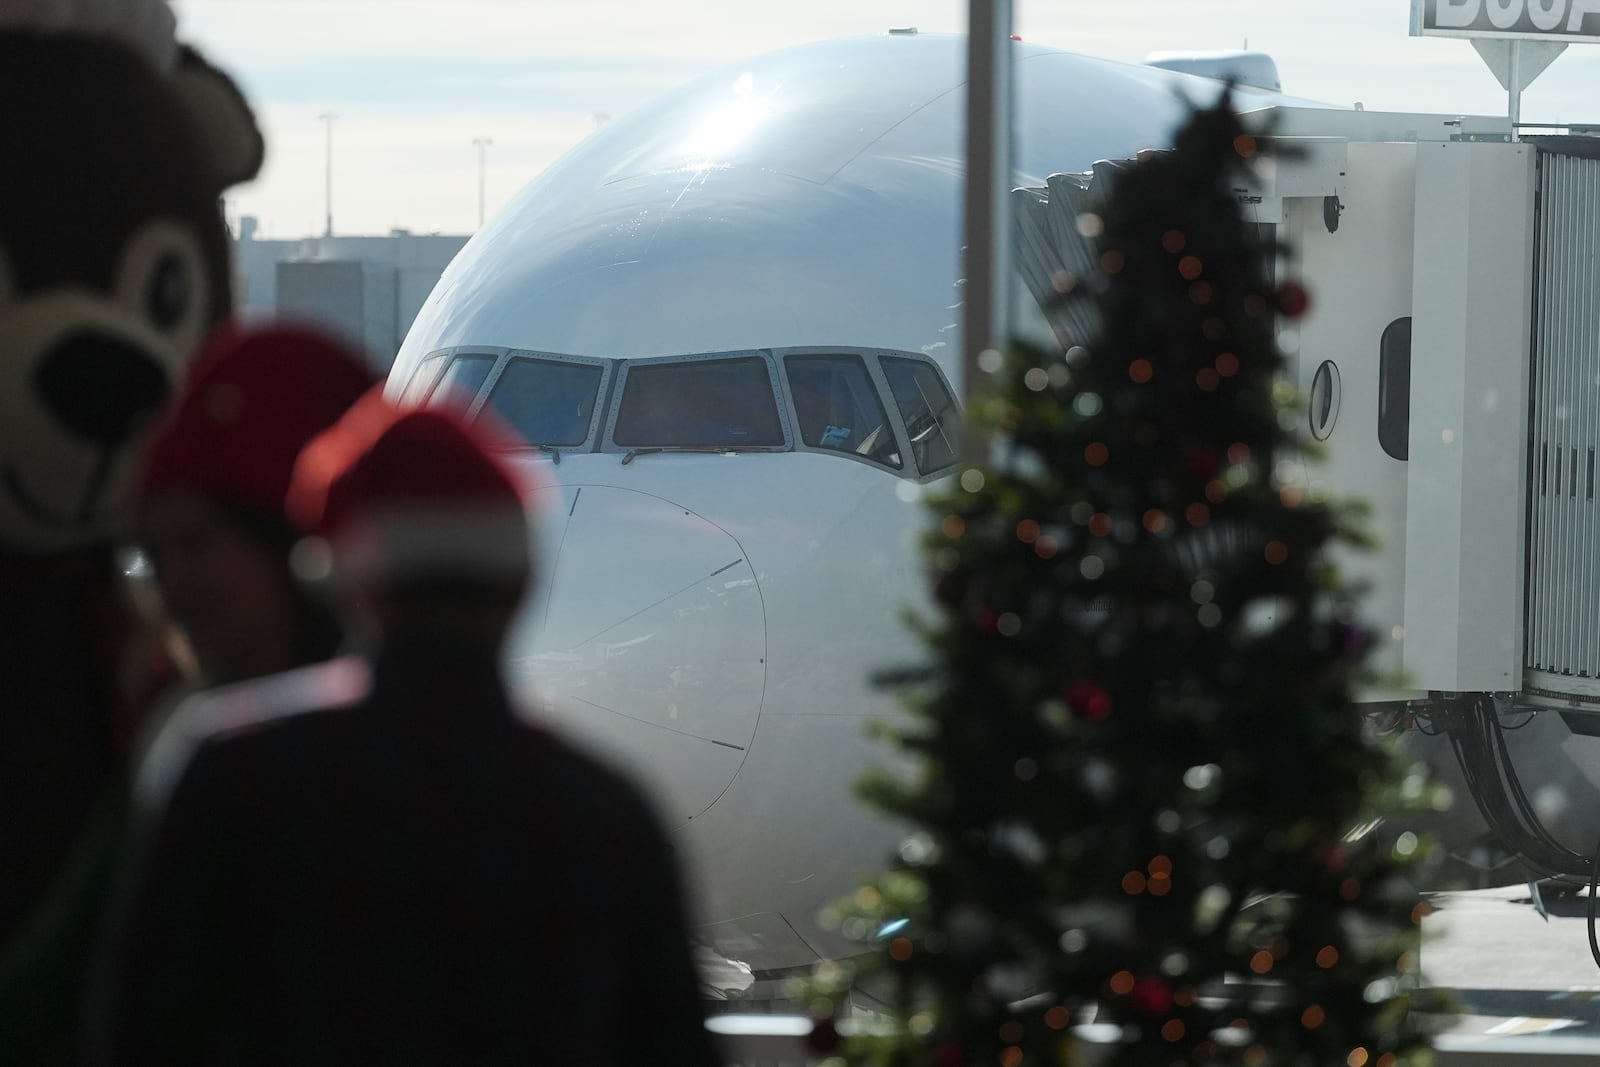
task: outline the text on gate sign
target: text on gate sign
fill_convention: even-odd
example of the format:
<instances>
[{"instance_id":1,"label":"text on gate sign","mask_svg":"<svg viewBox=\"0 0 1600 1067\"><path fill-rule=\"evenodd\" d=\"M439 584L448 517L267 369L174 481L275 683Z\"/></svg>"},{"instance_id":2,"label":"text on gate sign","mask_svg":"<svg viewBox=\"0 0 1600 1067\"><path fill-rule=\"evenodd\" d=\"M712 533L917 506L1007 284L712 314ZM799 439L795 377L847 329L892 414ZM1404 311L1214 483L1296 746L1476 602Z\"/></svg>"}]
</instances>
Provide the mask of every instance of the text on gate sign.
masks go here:
<instances>
[{"instance_id":1,"label":"text on gate sign","mask_svg":"<svg viewBox=\"0 0 1600 1067\"><path fill-rule=\"evenodd\" d=\"M1418 35L1513 38L1526 37L1550 40L1585 40L1600 43L1600 0L1413 0L1412 33Z\"/></svg>"}]
</instances>

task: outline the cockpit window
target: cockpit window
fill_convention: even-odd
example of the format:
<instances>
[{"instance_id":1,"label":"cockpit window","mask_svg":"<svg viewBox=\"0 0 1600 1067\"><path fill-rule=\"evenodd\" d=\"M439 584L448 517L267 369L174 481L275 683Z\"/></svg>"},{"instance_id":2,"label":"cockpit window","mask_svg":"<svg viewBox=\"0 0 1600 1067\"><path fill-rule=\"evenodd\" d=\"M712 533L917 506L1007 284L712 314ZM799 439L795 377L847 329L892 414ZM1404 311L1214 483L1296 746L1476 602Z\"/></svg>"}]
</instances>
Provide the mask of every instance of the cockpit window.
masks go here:
<instances>
[{"instance_id":1,"label":"cockpit window","mask_svg":"<svg viewBox=\"0 0 1600 1067\"><path fill-rule=\"evenodd\" d=\"M498 415L530 443L563 446L581 445L587 440L603 372L602 365L513 356L501 373L486 401Z\"/></svg>"},{"instance_id":2,"label":"cockpit window","mask_svg":"<svg viewBox=\"0 0 1600 1067\"><path fill-rule=\"evenodd\" d=\"M427 356L415 370L400 399L400 407L409 407L425 402L444 367L445 353L441 352Z\"/></svg>"},{"instance_id":3,"label":"cockpit window","mask_svg":"<svg viewBox=\"0 0 1600 1067\"><path fill-rule=\"evenodd\" d=\"M767 363L762 358L677 361L629 366L611 440L621 447L782 447L785 443Z\"/></svg>"},{"instance_id":4,"label":"cockpit window","mask_svg":"<svg viewBox=\"0 0 1600 1067\"><path fill-rule=\"evenodd\" d=\"M905 424L916 464L924 475L954 465L957 460L961 415L949 390L938 370L931 364L919 360L884 356L880 362Z\"/></svg>"},{"instance_id":5,"label":"cockpit window","mask_svg":"<svg viewBox=\"0 0 1600 1067\"><path fill-rule=\"evenodd\" d=\"M427 402L429 406L439 406L449 402L463 408L470 406L486 379L497 358L491 354L468 354L457 356L451 363Z\"/></svg>"},{"instance_id":6,"label":"cockpit window","mask_svg":"<svg viewBox=\"0 0 1600 1067\"><path fill-rule=\"evenodd\" d=\"M809 447L837 450L897 468L902 465L898 447L881 402L860 356L844 355L786 356L784 363L802 440Z\"/></svg>"}]
</instances>

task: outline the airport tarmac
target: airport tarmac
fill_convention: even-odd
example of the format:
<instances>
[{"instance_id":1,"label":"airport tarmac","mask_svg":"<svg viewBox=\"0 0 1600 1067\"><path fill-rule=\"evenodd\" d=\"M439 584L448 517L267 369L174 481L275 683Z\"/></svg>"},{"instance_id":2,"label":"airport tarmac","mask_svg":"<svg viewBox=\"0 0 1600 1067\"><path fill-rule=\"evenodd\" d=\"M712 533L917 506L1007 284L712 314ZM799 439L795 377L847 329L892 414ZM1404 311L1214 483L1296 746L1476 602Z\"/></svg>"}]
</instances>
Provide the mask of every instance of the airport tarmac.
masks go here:
<instances>
[{"instance_id":1,"label":"airport tarmac","mask_svg":"<svg viewBox=\"0 0 1600 1067\"><path fill-rule=\"evenodd\" d=\"M1430 984L1454 991L1459 1016L1441 1026L1434 1061L1438 1067L1508 1067L1547 1063L1555 1067L1600 1063L1600 968L1589 953L1585 896L1543 896L1544 916L1534 907L1527 885L1431 895L1435 909L1424 921L1423 971ZM803 1038L811 1023L803 1017L729 1014L714 1016L710 1026L723 1043L730 1063L810 1063ZM1088 1067L1109 1062L1107 1039L1090 1026L1081 1033L1090 1043L1079 1049L1078 1063Z\"/></svg>"},{"instance_id":2,"label":"airport tarmac","mask_svg":"<svg viewBox=\"0 0 1600 1067\"><path fill-rule=\"evenodd\" d=\"M1543 894L1544 916L1534 907L1527 885L1439 894L1432 898L1436 910L1424 920L1423 973L1431 985L1456 991L1460 1017L1449 1031L1461 1035L1551 1035L1600 1038L1600 968L1589 951L1585 893L1559 897Z\"/></svg>"}]
</instances>

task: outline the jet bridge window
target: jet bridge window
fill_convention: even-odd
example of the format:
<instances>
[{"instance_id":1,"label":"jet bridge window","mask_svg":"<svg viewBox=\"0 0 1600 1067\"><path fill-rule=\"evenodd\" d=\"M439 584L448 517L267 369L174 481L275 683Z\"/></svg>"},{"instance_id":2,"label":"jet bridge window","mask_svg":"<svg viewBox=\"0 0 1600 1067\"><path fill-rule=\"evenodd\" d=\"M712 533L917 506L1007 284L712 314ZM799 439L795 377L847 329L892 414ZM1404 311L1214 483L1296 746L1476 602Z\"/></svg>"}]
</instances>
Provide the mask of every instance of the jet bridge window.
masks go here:
<instances>
[{"instance_id":1,"label":"jet bridge window","mask_svg":"<svg viewBox=\"0 0 1600 1067\"><path fill-rule=\"evenodd\" d=\"M864 363L858 355L787 356L783 361L802 439L807 446L853 454L897 469L902 465L894 434Z\"/></svg>"},{"instance_id":2,"label":"jet bridge window","mask_svg":"<svg viewBox=\"0 0 1600 1067\"><path fill-rule=\"evenodd\" d=\"M880 362L904 421L915 461L921 473L928 474L954 465L957 461L961 414L942 376L933 364L913 359L883 356Z\"/></svg>"},{"instance_id":3,"label":"jet bridge window","mask_svg":"<svg viewBox=\"0 0 1600 1067\"><path fill-rule=\"evenodd\" d=\"M1397 460L1407 460L1409 452L1409 421L1410 413L1412 321L1409 316L1392 321L1380 337L1379 370L1378 435L1380 444L1386 453Z\"/></svg>"},{"instance_id":4,"label":"jet bridge window","mask_svg":"<svg viewBox=\"0 0 1600 1067\"><path fill-rule=\"evenodd\" d=\"M487 399L487 404L529 443L560 446L582 445L588 438L603 371L602 365L514 356L503 369Z\"/></svg>"},{"instance_id":5,"label":"jet bridge window","mask_svg":"<svg viewBox=\"0 0 1600 1067\"><path fill-rule=\"evenodd\" d=\"M727 359L677 361L628 365L612 440L621 447L783 447L785 443L767 362L759 357Z\"/></svg>"},{"instance_id":6,"label":"jet bridge window","mask_svg":"<svg viewBox=\"0 0 1600 1067\"><path fill-rule=\"evenodd\" d=\"M438 385L431 394L428 401L428 406L439 406L449 402L464 408L470 406L478 393L497 359L496 355L485 353L457 355L449 365Z\"/></svg>"}]
</instances>

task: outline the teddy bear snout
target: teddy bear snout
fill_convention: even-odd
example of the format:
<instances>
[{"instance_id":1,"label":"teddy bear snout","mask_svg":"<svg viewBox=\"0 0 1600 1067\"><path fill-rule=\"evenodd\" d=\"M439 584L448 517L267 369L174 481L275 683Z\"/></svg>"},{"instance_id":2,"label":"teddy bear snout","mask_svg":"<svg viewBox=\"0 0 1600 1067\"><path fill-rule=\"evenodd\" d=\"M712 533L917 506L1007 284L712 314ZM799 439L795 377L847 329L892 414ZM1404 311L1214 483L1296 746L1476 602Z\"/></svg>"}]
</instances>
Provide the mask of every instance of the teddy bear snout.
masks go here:
<instances>
[{"instance_id":1,"label":"teddy bear snout","mask_svg":"<svg viewBox=\"0 0 1600 1067\"><path fill-rule=\"evenodd\" d=\"M160 409L167 397L170 384L168 375L156 361L137 346L121 338L96 331L81 330L59 340L37 363L32 380L47 409L66 429L101 446L112 447L126 442Z\"/></svg>"}]
</instances>

